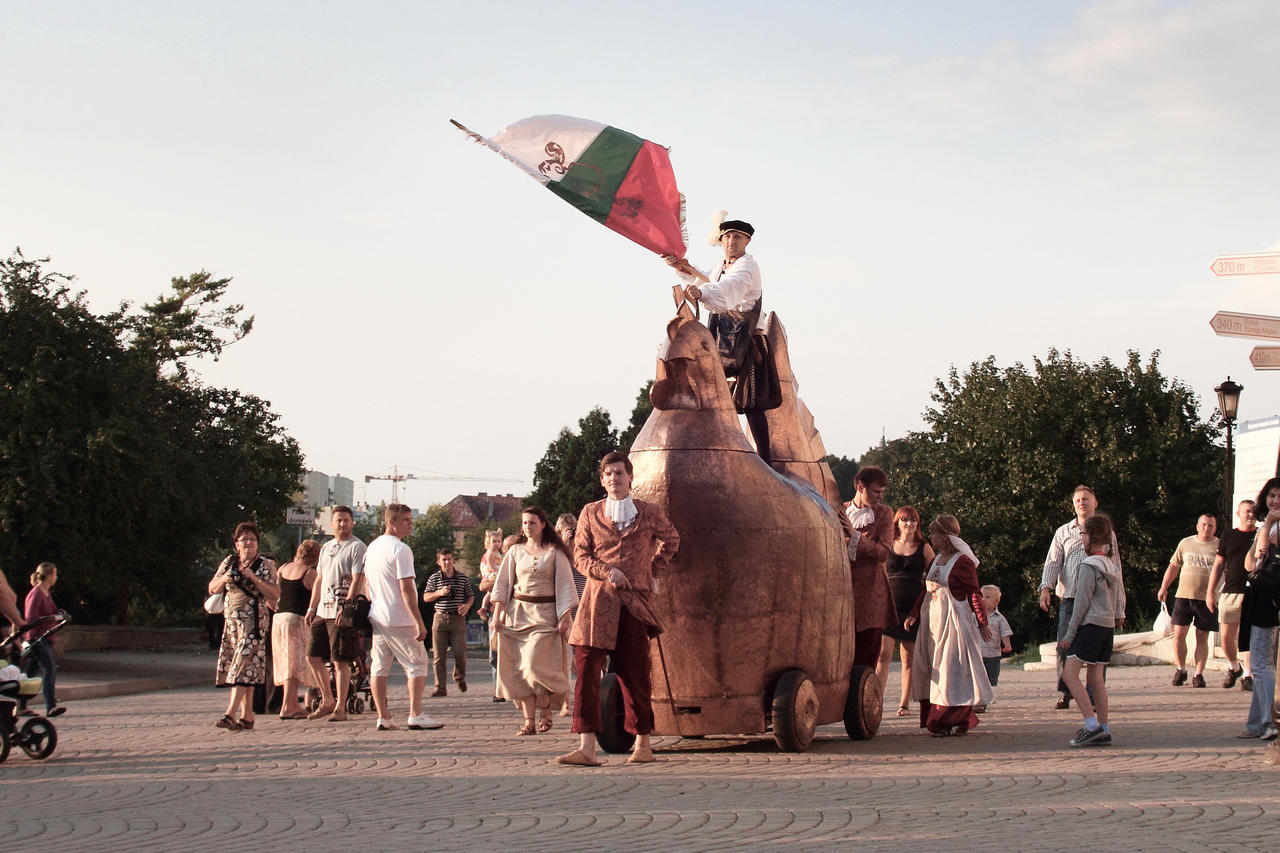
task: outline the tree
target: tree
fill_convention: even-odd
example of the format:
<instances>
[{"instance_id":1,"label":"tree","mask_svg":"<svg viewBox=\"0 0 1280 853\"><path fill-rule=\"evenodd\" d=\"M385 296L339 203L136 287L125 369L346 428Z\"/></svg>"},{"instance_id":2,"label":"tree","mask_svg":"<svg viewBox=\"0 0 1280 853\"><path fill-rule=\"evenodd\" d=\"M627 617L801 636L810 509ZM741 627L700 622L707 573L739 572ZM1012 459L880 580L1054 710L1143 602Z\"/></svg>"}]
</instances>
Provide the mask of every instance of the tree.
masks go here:
<instances>
[{"instance_id":1,"label":"tree","mask_svg":"<svg viewBox=\"0 0 1280 853\"><path fill-rule=\"evenodd\" d=\"M25 568L45 559L60 564L60 600L80 621L178 621L194 619L207 576L200 563L230 551L230 534L236 522L257 519L274 528L302 472L302 456L295 442L283 433L267 401L238 391L206 387L189 378L182 366L186 358L218 354L224 344L218 329L240 336L251 324L215 307L227 283L204 274L173 280L173 292L132 316L126 304L112 314L95 316L67 276L45 271L46 260L30 261L19 252L0 262L0 547L0 566Z\"/></svg>"},{"instance_id":2,"label":"tree","mask_svg":"<svg viewBox=\"0 0 1280 853\"><path fill-rule=\"evenodd\" d=\"M1076 484L1090 485L1115 524L1124 564L1130 627L1149 616L1160 575L1176 542L1192 530L1196 516L1215 507L1221 464L1217 427L1198 420L1196 395L1183 383L1160 374L1157 351L1145 362L1132 350L1123 366L1104 358L1092 365L1051 349L1045 359L1001 369L993 357L972 364L962 376L953 367L945 381L938 380L925 420L929 430L911 436L910 477L894 482L895 504L911 503L927 522L938 513L954 513L960 520L964 536L981 559L980 578L1003 587L1003 609L1026 636L1049 637L1049 619L1035 606L1041 572L1053 529L1071 518L1070 498Z\"/></svg>"},{"instance_id":3,"label":"tree","mask_svg":"<svg viewBox=\"0 0 1280 853\"><path fill-rule=\"evenodd\" d=\"M423 515L415 520L411 531L404 541L413 552L415 569L420 583L436 570L437 550L454 547L454 528L447 507L441 504L431 504Z\"/></svg>"},{"instance_id":4,"label":"tree","mask_svg":"<svg viewBox=\"0 0 1280 853\"><path fill-rule=\"evenodd\" d=\"M521 512L517 512L504 519L487 521L467 532L464 536L460 551L460 558L466 565L478 567L485 550L484 545L485 534L490 530L497 529L501 531L504 537L520 533L521 517Z\"/></svg>"},{"instance_id":5,"label":"tree","mask_svg":"<svg viewBox=\"0 0 1280 853\"><path fill-rule=\"evenodd\" d=\"M534 469L534 489L525 502L525 506L541 506L552 519L564 512L578 513L584 505L604 497L604 491L599 482L598 465L603 456L619 447L618 437L612 426L609 413L597 406L590 410L578 423L579 431L575 433L564 427Z\"/></svg>"},{"instance_id":6,"label":"tree","mask_svg":"<svg viewBox=\"0 0 1280 853\"><path fill-rule=\"evenodd\" d=\"M619 448L625 451L629 451L639 433L653 410L653 406L649 396L654 381L649 379L639 391L627 427L620 435L618 439Z\"/></svg>"}]
</instances>

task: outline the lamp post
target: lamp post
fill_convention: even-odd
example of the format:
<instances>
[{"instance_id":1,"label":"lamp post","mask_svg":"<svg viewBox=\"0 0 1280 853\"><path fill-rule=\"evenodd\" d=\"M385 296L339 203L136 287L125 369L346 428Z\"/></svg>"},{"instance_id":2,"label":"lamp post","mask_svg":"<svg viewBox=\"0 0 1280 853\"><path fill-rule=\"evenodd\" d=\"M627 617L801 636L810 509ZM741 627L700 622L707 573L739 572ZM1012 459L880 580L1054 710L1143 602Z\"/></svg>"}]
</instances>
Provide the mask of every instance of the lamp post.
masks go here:
<instances>
[{"instance_id":1,"label":"lamp post","mask_svg":"<svg viewBox=\"0 0 1280 853\"><path fill-rule=\"evenodd\" d=\"M1239 397L1244 387L1228 378L1214 389L1218 397L1219 410L1226 429L1226 451L1222 505L1224 524L1231 525L1232 507L1234 454L1232 442L1232 430L1237 418Z\"/></svg>"}]
</instances>

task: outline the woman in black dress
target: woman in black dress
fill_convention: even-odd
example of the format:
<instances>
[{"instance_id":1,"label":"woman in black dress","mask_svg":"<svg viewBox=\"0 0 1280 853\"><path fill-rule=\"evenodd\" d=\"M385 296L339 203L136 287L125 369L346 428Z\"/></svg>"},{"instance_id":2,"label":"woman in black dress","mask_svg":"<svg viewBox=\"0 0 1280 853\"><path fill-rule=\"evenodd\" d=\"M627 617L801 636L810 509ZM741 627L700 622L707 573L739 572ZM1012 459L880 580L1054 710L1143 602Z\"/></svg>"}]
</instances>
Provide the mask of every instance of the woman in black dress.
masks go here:
<instances>
[{"instance_id":1,"label":"woman in black dress","mask_svg":"<svg viewBox=\"0 0 1280 853\"><path fill-rule=\"evenodd\" d=\"M886 565L887 574L897 613L897 624L884 630L879 670L883 688L887 686L888 668L893 656L895 642L901 645L900 659L902 663L901 696L897 714L903 716L909 715L910 675L915 643L916 625L909 631L902 626L923 588L924 574L936 555L920 533L920 517L915 509L904 505L894 515L894 544Z\"/></svg>"}]
</instances>

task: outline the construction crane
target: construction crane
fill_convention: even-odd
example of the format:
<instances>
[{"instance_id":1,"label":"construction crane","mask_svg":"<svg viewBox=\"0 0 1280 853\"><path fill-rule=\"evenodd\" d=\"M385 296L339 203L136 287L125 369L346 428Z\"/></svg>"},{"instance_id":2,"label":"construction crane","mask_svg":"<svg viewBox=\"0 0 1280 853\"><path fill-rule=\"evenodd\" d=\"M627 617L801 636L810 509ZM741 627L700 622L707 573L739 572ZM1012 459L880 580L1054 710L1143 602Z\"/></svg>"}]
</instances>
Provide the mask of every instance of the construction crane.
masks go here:
<instances>
[{"instance_id":1,"label":"construction crane","mask_svg":"<svg viewBox=\"0 0 1280 853\"><path fill-rule=\"evenodd\" d=\"M391 502L395 503L399 502L398 493L399 484L406 480L459 481L520 483L524 481L517 478L472 476L441 474L428 474L400 473L398 466L393 465L389 474L371 475L365 475L363 480L366 484L374 480L383 480L390 481L392 485Z\"/></svg>"}]
</instances>

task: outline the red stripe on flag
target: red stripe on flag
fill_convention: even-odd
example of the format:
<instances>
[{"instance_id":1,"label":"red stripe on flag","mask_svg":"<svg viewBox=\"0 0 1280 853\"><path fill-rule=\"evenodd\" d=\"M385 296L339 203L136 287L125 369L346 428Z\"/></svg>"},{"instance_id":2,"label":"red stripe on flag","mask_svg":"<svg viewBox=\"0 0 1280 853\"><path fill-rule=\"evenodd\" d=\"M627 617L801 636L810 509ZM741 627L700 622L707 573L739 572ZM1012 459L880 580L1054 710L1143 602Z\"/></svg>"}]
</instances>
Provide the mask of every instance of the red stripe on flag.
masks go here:
<instances>
[{"instance_id":1,"label":"red stripe on flag","mask_svg":"<svg viewBox=\"0 0 1280 853\"><path fill-rule=\"evenodd\" d=\"M645 141L614 196L614 203L604 225L657 254L684 257L686 250L681 230L679 194L667 150L653 142Z\"/></svg>"}]
</instances>

